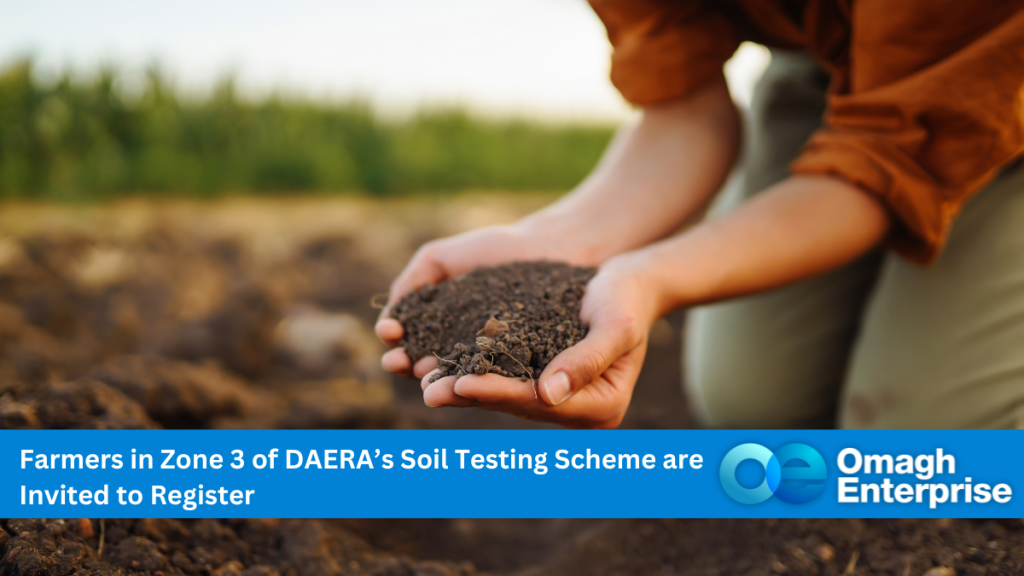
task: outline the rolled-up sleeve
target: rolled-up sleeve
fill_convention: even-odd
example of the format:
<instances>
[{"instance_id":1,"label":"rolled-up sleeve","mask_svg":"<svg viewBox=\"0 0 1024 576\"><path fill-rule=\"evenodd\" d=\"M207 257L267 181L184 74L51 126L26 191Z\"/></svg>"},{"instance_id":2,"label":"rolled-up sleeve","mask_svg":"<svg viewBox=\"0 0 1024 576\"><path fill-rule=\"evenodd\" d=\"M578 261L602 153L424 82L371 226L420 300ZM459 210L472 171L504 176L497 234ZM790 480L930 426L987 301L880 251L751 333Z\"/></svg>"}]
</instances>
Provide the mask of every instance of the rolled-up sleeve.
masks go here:
<instances>
[{"instance_id":1,"label":"rolled-up sleeve","mask_svg":"<svg viewBox=\"0 0 1024 576\"><path fill-rule=\"evenodd\" d=\"M739 41L727 17L703 1L611 0L590 0L591 5L605 25L613 48L611 74L611 81L627 101L637 105L647 105L684 96L714 78L722 76L724 64L738 47Z\"/></svg>"},{"instance_id":2,"label":"rolled-up sleeve","mask_svg":"<svg viewBox=\"0 0 1024 576\"><path fill-rule=\"evenodd\" d=\"M848 76L830 96L825 128L815 134L791 167L795 174L835 174L882 198L896 221L888 245L912 260L926 263L938 258L952 225L964 202L996 175L1002 167L1024 152L1024 15L1018 2L944 2L864 0L854 4Z\"/></svg>"}]
</instances>

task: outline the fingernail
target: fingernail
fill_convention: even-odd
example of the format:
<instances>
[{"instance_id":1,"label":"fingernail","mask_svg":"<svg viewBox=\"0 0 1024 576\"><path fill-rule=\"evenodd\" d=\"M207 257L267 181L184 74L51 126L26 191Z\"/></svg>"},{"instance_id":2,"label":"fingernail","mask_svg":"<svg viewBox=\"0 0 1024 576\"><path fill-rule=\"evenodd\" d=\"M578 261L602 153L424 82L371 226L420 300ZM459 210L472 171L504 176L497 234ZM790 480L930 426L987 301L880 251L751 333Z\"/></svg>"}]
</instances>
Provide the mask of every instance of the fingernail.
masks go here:
<instances>
[{"instance_id":1,"label":"fingernail","mask_svg":"<svg viewBox=\"0 0 1024 576\"><path fill-rule=\"evenodd\" d=\"M468 395L466 389L465 391L466 385L462 383L462 379L458 379L455 384L453 390L455 394L461 397L473 399L472 397Z\"/></svg>"},{"instance_id":2,"label":"fingernail","mask_svg":"<svg viewBox=\"0 0 1024 576\"><path fill-rule=\"evenodd\" d=\"M569 379L564 372L559 371L547 379L543 384L547 398L554 405L558 405L562 403L570 397L572 393Z\"/></svg>"},{"instance_id":3,"label":"fingernail","mask_svg":"<svg viewBox=\"0 0 1024 576\"><path fill-rule=\"evenodd\" d=\"M428 394L426 392L426 388L425 387L423 396L424 404L428 407L433 408L438 406L427 401ZM430 384L426 387L429 388Z\"/></svg>"}]
</instances>

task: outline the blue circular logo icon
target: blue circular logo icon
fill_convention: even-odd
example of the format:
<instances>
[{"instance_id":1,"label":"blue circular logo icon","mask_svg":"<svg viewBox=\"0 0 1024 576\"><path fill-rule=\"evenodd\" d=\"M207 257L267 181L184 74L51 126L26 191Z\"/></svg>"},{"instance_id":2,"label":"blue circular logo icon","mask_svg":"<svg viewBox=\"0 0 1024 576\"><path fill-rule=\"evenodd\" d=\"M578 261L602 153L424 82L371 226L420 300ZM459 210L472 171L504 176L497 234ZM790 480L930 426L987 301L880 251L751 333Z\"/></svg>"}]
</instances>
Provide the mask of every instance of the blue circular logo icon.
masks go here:
<instances>
[{"instance_id":1,"label":"blue circular logo icon","mask_svg":"<svg viewBox=\"0 0 1024 576\"><path fill-rule=\"evenodd\" d=\"M785 502L792 504L806 503L818 496L824 489L827 471L824 459L819 452L807 445L798 443L787 444L774 452L759 444L747 443L735 447L726 454L720 468L720 480L724 490L734 501L749 505L761 503L774 496ZM764 479L760 484L752 488L743 487L737 479L737 470L742 462L756 460L764 469Z\"/></svg>"}]
</instances>

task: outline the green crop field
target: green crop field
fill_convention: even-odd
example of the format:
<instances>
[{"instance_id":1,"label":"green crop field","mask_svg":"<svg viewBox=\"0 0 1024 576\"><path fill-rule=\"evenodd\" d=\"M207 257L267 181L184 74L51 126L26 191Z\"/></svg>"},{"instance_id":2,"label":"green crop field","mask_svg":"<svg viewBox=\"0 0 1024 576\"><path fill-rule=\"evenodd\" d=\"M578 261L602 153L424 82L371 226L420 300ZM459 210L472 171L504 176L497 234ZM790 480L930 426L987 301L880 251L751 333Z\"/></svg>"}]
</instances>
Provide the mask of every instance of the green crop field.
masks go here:
<instances>
[{"instance_id":1,"label":"green crop field","mask_svg":"<svg viewBox=\"0 0 1024 576\"><path fill-rule=\"evenodd\" d=\"M458 110L425 111L404 121L382 121L367 104L355 101L333 104L275 98L253 103L238 97L230 80L223 81L207 98L180 97L158 71L150 71L144 91L130 97L120 90L117 71L109 69L86 81L76 81L69 73L49 83L35 78L31 61L19 61L0 70L0 198L85 201L140 195L207 197L241 193L359 193L383 195L449 192L470 189L551 191L568 189L578 183L593 167L614 132L614 126L555 125L519 120L481 120Z\"/></svg>"}]
</instances>

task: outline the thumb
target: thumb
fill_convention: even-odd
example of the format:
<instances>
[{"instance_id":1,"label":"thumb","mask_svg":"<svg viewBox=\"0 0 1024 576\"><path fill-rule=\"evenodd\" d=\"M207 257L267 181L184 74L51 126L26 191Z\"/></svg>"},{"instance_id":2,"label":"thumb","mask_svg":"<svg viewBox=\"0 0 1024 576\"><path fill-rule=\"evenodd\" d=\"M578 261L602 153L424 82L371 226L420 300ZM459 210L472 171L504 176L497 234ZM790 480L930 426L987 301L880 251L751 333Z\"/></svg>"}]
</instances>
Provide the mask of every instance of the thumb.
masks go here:
<instances>
[{"instance_id":1,"label":"thumb","mask_svg":"<svg viewBox=\"0 0 1024 576\"><path fill-rule=\"evenodd\" d=\"M386 341L399 339L402 335L401 331L388 325L392 310L402 298L414 290L426 284L435 284L447 278L446 270L437 259L435 255L436 249L432 243L428 243L419 249L396 279L392 283L389 289L387 301L379 314L377 327L379 335Z\"/></svg>"},{"instance_id":2,"label":"thumb","mask_svg":"<svg viewBox=\"0 0 1024 576\"><path fill-rule=\"evenodd\" d=\"M391 308L395 305L406 295L426 284L436 284L448 277L445 267L433 257L431 252L421 252L414 257L402 272L394 281L389 290L389 298L382 313L390 313Z\"/></svg>"},{"instance_id":3,"label":"thumb","mask_svg":"<svg viewBox=\"0 0 1024 576\"><path fill-rule=\"evenodd\" d=\"M635 320L630 317L619 317L592 325L588 334L584 339L557 355L545 369L539 380L538 393L545 403L555 407L562 403L599 377L619 358L640 344L639 332Z\"/></svg>"}]
</instances>

